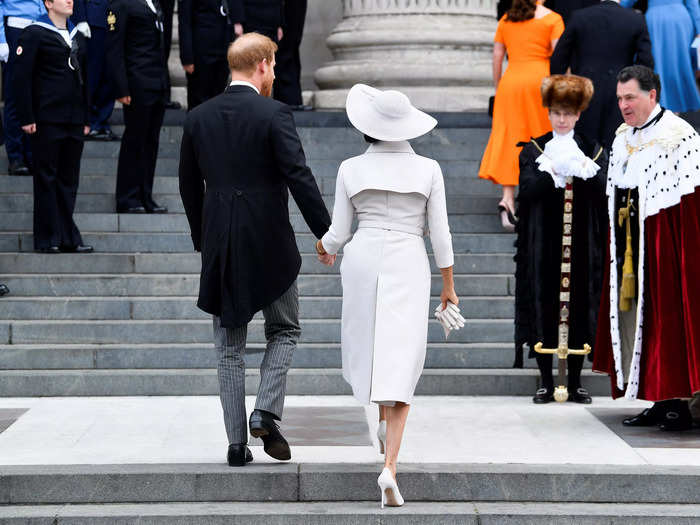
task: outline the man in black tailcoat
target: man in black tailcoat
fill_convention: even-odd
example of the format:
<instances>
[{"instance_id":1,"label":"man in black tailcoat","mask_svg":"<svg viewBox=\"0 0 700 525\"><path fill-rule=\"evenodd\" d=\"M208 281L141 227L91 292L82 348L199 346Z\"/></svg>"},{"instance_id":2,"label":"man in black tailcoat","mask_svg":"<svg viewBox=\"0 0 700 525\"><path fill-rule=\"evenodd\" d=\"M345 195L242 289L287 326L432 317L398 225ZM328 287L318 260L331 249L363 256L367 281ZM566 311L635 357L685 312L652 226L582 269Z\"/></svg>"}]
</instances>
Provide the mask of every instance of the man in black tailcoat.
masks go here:
<instances>
[{"instance_id":1,"label":"man in black tailcoat","mask_svg":"<svg viewBox=\"0 0 700 525\"><path fill-rule=\"evenodd\" d=\"M307 8L307 0L286 0L284 6L284 37L279 43L279 49L276 56L277 64L275 69L276 77L273 90L274 98L289 105L294 109L308 109L303 107L301 84L301 61L299 49L301 44Z\"/></svg>"},{"instance_id":2,"label":"man in black tailcoat","mask_svg":"<svg viewBox=\"0 0 700 525\"><path fill-rule=\"evenodd\" d=\"M117 172L116 205L117 213L166 213L167 209L153 201L152 191L158 151L159 137L164 115L169 83L164 51L163 14L157 0L111 0L107 20L107 59L108 69L113 77L117 100L122 103L125 128L122 139Z\"/></svg>"},{"instance_id":3,"label":"man in black tailcoat","mask_svg":"<svg viewBox=\"0 0 700 525\"><path fill-rule=\"evenodd\" d=\"M180 192L190 226L194 249L203 253L198 307L213 315L215 345L217 349L220 395L229 444L228 464L241 467L253 459L247 447L244 354L248 324L256 312L263 311L267 344L260 370L260 384L255 407L249 422L251 435L262 438L268 454L277 459L291 459L289 446L274 422L282 417L287 371L300 333L296 279L301 265L301 259L289 219L288 196L290 191L310 230L320 239L329 228L331 221L314 178L306 163L302 146L297 134L291 108L270 98L274 76L274 54L278 47L268 37L249 32L236 39L227 52L233 80L225 91L189 112L184 126L179 169Z\"/></svg>"},{"instance_id":4,"label":"man in black tailcoat","mask_svg":"<svg viewBox=\"0 0 700 525\"><path fill-rule=\"evenodd\" d=\"M203 102L223 92L229 73L226 55L228 46L236 36L242 34L243 7L241 0L178 0L178 22L180 58L187 77L187 94L188 110L192 109Z\"/></svg>"},{"instance_id":5,"label":"man in black tailcoat","mask_svg":"<svg viewBox=\"0 0 700 525\"><path fill-rule=\"evenodd\" d=\"M610 148L617 128L623 121L617 106L616 94L617 74L624 67L635 64L643 65L653 68L654 63L651 51L651 44L644 16L634 10L621 7L617 1L605 0L597 5L576 11L572 16L552 55L550 69L552 74L564 74L570 67L573 74L590 78L594 82L595 93L588 109L581 117L576 127L577 132Z\"/></svg>"}]
</instances>

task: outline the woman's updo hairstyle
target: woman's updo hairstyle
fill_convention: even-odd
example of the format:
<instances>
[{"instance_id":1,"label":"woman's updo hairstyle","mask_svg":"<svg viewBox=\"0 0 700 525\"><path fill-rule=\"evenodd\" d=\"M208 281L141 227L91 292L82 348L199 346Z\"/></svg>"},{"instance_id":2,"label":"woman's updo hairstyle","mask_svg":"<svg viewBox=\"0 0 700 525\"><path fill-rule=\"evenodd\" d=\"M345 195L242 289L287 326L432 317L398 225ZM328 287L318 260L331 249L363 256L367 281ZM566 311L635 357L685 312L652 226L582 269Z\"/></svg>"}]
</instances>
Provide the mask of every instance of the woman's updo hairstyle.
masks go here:
<instances>
[{"instance_id":1,"label":"woman's updo hairstyle","mask_svg":"<svg viewBox=\"0 0 700 525\"><path fill-rule=\"evenodd\" d=\"M588 106L594 92L593 84L591 80L585 77L574 75L552 75L544 78L541 84L541 94L543 106L547 108L557 108L566 110L576 113L584 111Z\"/></svg>"},{"instance_id":2,"label":"woman's updo hairstyle","mask_svg":"<svg viewBox=\"0 0 700 525\"><path fill-rule=\"evenodd\" d=\"M517 22L529 20L534 18L537 4L537 0L514 0L511 7L507 13L506 20L512 22Z\"/></svg>"}]
</instances>

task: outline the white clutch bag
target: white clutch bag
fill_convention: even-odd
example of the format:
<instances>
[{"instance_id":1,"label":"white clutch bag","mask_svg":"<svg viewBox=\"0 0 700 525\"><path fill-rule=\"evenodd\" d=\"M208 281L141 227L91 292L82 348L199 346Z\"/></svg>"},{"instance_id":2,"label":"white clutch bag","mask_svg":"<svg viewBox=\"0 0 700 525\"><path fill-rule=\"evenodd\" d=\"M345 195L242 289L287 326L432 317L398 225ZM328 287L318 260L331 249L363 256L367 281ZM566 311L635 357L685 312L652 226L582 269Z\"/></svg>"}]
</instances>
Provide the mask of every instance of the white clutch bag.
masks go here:
<instances>
[{"instance_id":1,"label":"white clutch bag","mask_svg":"<svg viewBox=\"0 0 700 525\"><path fill-rule=\"evenodd\" d=\"M443 311L441 302L438 304L434 314L436 318L441 324L445 334L446 340L452 330L458 330L464 327L466 320L461 314L459 308L455 304L448 302L446 307Z\"/></svg>"}]
</instances>

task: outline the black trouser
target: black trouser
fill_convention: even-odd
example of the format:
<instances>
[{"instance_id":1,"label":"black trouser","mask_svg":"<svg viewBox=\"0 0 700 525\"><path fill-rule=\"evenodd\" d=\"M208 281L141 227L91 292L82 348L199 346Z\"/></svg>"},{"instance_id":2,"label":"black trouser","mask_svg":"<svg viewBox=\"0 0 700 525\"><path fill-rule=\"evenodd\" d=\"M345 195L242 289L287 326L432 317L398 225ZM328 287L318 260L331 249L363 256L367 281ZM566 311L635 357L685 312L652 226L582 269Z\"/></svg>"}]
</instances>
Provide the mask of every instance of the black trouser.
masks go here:
<instances>
[{"instance_id":1,"label":"black trouser","mask_svg":"<svg viewBox=\"0 0 700 525\"><path fill-rule=\"evenodd\" d=\"M117 211L121 212L128 208L143 206L148 209L153 207L152 189L158 152L159 136L165 111L164 102L160 101L152 105L144 106L134 105L124 106L123 113L125 125L118 162L116 196Z\"/></svg>"},{"instance_id":2,"label":"black trouser","mask_svg":"<svg viewBox=\"0 0 700 525\"><path fill-rule=\"evenodd\" d=\"M195 64L194 74L186 74L187 80L187 94L188 110L192 109L198 105L222 93L226 87L226 83L229 76L229 71L227 59L223 59L211 64L199 63Z\"/></svg>"},{"instance_id":3,"label":"black trouser","mask_svg":"<svg viewBox=\"0 0 700 525\"><path fill-rule=\"evenodd\" d=\"M288 0L285 4L285 30L283 38L279 43L279 48L275 56L276 63L275 72L276 78L274 84L273 95L275 99L290 105L302 105L301 77L301 63L299 49L302 39L307 6L307 0Z\"/></svg>"},{"instance_id":4,"label":"black trouser","mask_svg":"<svg viewBox=\"0 0 700 525\"><path fill-rule=\"evenodd\" d=\"M75 206L79 181L80 163L83 147L83 125L59 125L39 122L36 131L31 137L34 162L33 186L34 190L34 249L47 248L53 246L71 248L82 244L82 239L79 231L72 218Z\"/></svg>"},{"instance_id":5,"label":"black trouser","mask_svg":"<svg viewBox=\"0 0 700 525\"><path fill-rule=\"evenodd\" d=\"M580 379L584 360L584 356L576 355L571 355L567 357L568 377L568 383L567 387L570 392L574 392L577 388L581 387ZM553 369L553 354L537 354L536 359L540 371L542 382L542 387L547 389L550 392L554 390Z\"/></svg>"}]
</instances>

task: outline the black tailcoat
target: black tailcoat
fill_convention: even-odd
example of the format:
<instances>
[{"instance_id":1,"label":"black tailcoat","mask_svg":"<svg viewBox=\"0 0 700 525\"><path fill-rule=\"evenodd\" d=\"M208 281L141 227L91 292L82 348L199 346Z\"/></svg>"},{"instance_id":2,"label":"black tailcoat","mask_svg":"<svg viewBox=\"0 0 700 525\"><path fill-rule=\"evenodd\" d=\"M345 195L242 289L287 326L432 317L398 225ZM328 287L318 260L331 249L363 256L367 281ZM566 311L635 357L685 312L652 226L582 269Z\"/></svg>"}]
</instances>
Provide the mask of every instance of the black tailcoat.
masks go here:
<instances>
[{"instance_id":1,"label":"black tailcoat","mask_svg":"<svg viewBox=\"0 0 700 525\"><path fill-rule=\"evenodd\" d=\"M106 58L109 70L114 78L116 98L131 96L133 105L151 105L164 99L169 84L165 58L165 46L163 30L163 17L161 9L156 14L149 8L145 0L110 0L106 47Z\"/></svg>"},{"instance_id":2,"label":"black tailcoat","mask_svg":"<svg viewBox=\"0 0 700 525\"><path fill-rule=\"evenodd\" d=\"M621 7L617 2L605 1L597 5L574 12L552 55L550 69L552 74L564 74L570 66L572 74L590 78L594 83L595 92L589 107L582 115L576 127L577 132L610 148L617 128L623 122L616 101L616 76L621 69L629 65L640 64L653 68L654 64L649 36L644 16L633 10Z\"/></svg>"},{"instance_id":3,"label":"black tailcoat","mask_svg":"<svg viewBox=\"0 0 700 525\"><path fill-rule=\"evenodd\" d=\"M559 300L562 247L564 189L556 188L549 173L540 171L536 162L541 152L531 143L527 143L522 149L519 160L520 168L516 254L515 340L516 346L516 365L522 358L522 346L526 343L530 346L532 358L536 342L542 342L546 348L556 348L558 343ZM607 156L601 146L590 142L580 135L574 135L581 150L601 167L597 175L587 180L574 178L573 204L570 323L569 347L582 349L584 342L593 345L595 339L608 227L606 194ZM552 137L552 132L534 139L542 150Z\"/></svg>"},{"instance_id":4,"label":"black tailcoat","mask_svg":"<svg viewBox=\"0 0 700 525\"><path fill-rule=\"evenodd\" d=\"M297 134L291 110L284 104L259 95L249 86L229 86L224 93L200 105L189 113L184 126L179 171L180 191L190 226L194 249L202 252L202 266L198 306L204 311L221 317L223 327L237 327L247 324L255 313L279 298L297 278L301 262L293 230L289 220L288 195L289 190L315 236L321 238L330 226L330 218L313 175L307 166L301 143Z\"/></svg>"}]
</instances>

